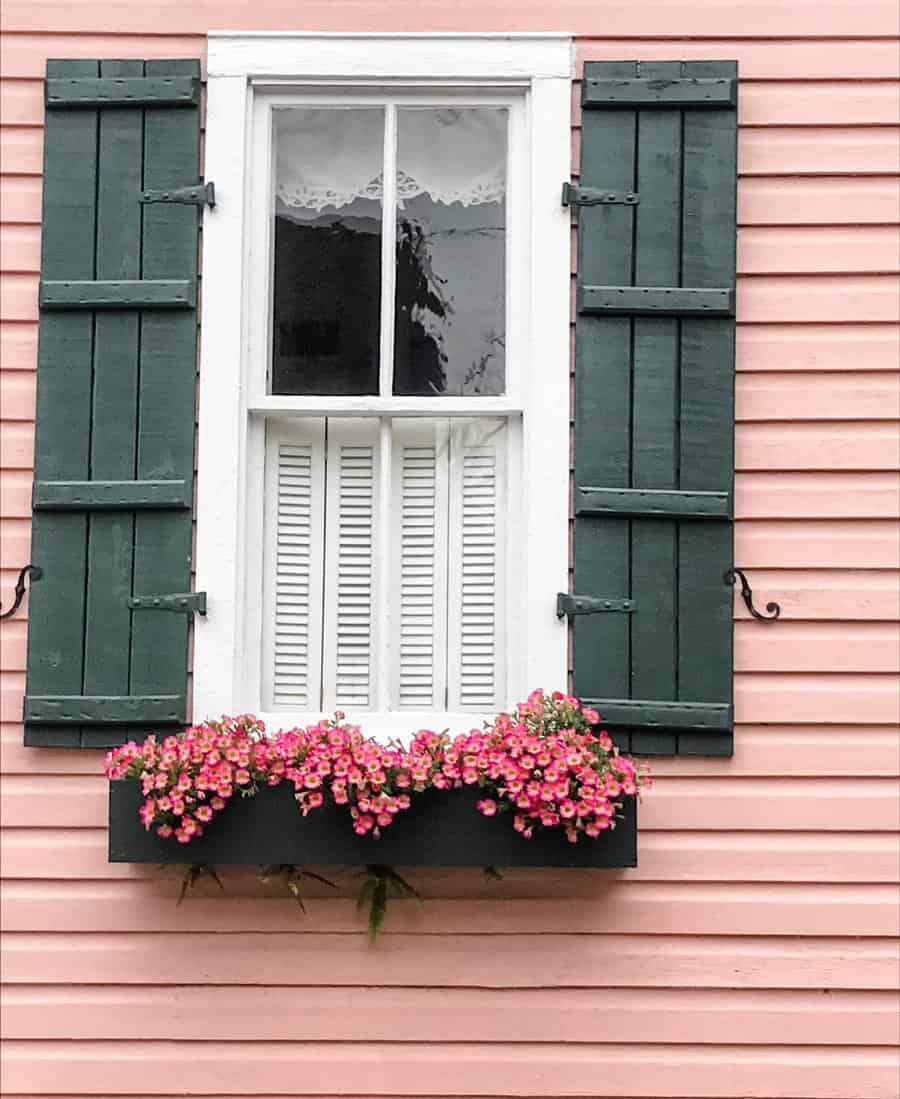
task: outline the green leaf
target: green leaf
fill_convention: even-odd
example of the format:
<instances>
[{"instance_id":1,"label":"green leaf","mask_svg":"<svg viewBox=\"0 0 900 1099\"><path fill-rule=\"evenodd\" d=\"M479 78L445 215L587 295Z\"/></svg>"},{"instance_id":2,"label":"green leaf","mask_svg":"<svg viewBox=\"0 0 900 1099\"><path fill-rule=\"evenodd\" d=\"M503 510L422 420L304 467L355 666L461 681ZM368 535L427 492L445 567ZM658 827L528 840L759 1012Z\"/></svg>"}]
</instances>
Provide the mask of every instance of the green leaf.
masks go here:
<instances>
[{"instance_id":1,"label":"green leaf","mask_svg":"<svg viewBox=\"0 0 900 1099\"><path fill-rule=\"evenodd\" d=\"M311 871L302 868L300 872L302 876L303 876L319 882L333 889L338 889L337 884L323 876Z\"/></svg>"},{"instance_id":2,"label":"green leaf","mask_svg":"<svg viewBox=\"0 0 900 1099\"><path fill-rule=\"evenodd\" d=\"M196 868L190 865L186 870L181 881L179 893L176 901L176 905L180 905L193 885L196 880Z\"/></svg>"},{"instance_id":3,"label":"green leaf","mask_svg":"<svg viewBox=\"0 0 900 1099\"><path fill-rule=\"evenodd\" d=\"M288 875L286 878L286 885L288 890L297 902L302 912L306 915L306 908L302 897L298 877L300 875Z\"/></svg>"},{"instance_id":4,"label":"green leaf","mask_svg":"<svg viewBox=\"0 0 900 1099\"><path fill-rule=\"evenodd\" d=\"M386 872L385 877L400 895L405 898L415 899L419 904L423 904L423 898L412 885L391 867L385 867Z\"/></svg>"},{"instance_id":5,"label":"green leaf","mask_svg":"<svg viewBox=\"0 0 900 1099\"><path fill-rule=\"evenodd\" d=\"M487 865L483 867L483 872L486 879L493 881L502 881L504 877L503 871L498 867L494 865Z\"/></svg>"},{"instance_id":6,"label":"green leaf","mask_svg":"<svg viewBox=\"0 0 900 1099\"><path fill-rule=\"evenodd\" d=\"M217 874L215 867L209 864L204 864L201 871L201 875L204 874L212 879L217 885L222 892L225 892L224 886Z\"/></svg>"},{"instance_id":7,"label":"green leaf","mask_svg":"<svg viewBox=\"0 0 900 1099\"><path fill-rule=\"evenodd\" d=\"M361 911L370 904L372 894L377 883L377 878L371 875L364 880L357 899L357 910Z\"/></svg>"},{"instance_id":8,"label":"green leaf","mask_svg":"<svg viewBox=\"0 0 900 1099\"><path fill-rule=\"evenodd\" d=\"M380 877L375 880L372 892L368 924L368 938L371 945L375 943L385 917L388 898L388 878Z\"/></svg>"},{"instance_id":9,"label":"green leaf","mask_svg":"<svg viewBox=\"0 0 900 1099\"><path fill-rule=\"evenodd\" d=\"M199 879L204 876L210 876L224 893L224 887L215 870L210 864L192 864L187 869L182 879L179 893L176 904L180 905Z\"/></svg>"},{"instance_id":10,"label":"green leaf","mask_svg":"<svg viewBox=\"0 0 900 1099\"><path fill-rule=\"evenodd\" d=\"M272 878L280 875L283 871L283 867L276 864L269 864L259 867L258 880L263 884L267 884Z\"/></svg>"}]
</instances>

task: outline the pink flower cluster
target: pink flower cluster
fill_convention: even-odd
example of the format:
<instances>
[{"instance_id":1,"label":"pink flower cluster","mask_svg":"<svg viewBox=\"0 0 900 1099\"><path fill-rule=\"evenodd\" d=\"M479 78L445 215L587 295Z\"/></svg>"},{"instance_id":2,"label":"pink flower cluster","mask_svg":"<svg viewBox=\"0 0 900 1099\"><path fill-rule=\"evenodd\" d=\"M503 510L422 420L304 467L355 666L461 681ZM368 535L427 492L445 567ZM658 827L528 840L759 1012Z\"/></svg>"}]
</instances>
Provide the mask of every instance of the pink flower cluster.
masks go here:
<instances>
[{"instance_id":1,"label":"pink flower cluster","mask_svg":"<svg viewBox=\"0 0 900 1099\"><path fill-rule=\"evenodd\" d=\"M140 745L130 742L107 753L106 777L141 780L144 801L139 812L145 828L185 844L198 836L235 793L251 797L259 786L291 782L303 816L328 803L348 806L356 834L377 836L411 805L412 796L432 788L444 790L478 786L486 793L476 804L485 817L511 810L516 831L530 839L536 828L562 827L573 844L583 834L592 838L614 825L621 796L634 794L649 783L649 776L619 752L605 732L594 732L599 716L570 696L536 691L511 714L503 713L483 728L452 738L446 733L418 731L407 748L395 743L385 745L365 736L340 713L306 728L289 729L267 738L263 724L250 714L207 721L160 742L152 735Z\"/></svg>"},{"instance_id":2,"label":"pink flower cluster","mask_svg":"<svg viewBox=\"0 0 900 1099\"><path fill-rule=\"evenodd\" d=\"M491 795L480 800L476 806L486 817L511 809L514 829L528 839L536 828L562 827L570 843L577 842L581 833L592 838L614 826L621 795L632 795L649 784L649 774L639 769L630 757L621 755L605 731L594 732L600 716L593 710L582 707L577 699L558 692L548 695L538 689L512 715L503 712L490 727L456 738L445 751L444 773L456 781L486 787Z\"/></svg>"},{"instance_id":3,"label":"pink flower cluster","mask_svg":"<svg viewBox=\"0 0 900 1099\"><path fill-rule=\"evenodd\" d=\"M418 733L408 749L395 744L383 745L363 735L359 727L344 723L344 714L338 710L334 721L324 720L313 726L278 733L276 745L286 764L285 777L294 783L296 797L304 817L310 811L323 805L328 792L336 805L349 805L355 833L362 835L371 832L377 838L381 829L390 825L398 813L409 808L411 792L420 792L432 785L440 762L436 753L441 739L432 733Z\"/></svg>"},{"instance_id":4,"label":"pink flower cluster","mask_svg":"<svg viewBox=\"0 0 900 1099\"><path fill-rule=\"evenodd\" d=\"M265 736L263 724L249 714L191 726L183 733L166 737L161 743L152 735L139 745L132 741L110 751L106 756L105 773L109 779L127 778L140 779L145 800L140 809L141 820L147 830L154 826L158 835L166 839L173 835L181 844L200 837L206 825L222 810L236 791L245 796L255 794L258 781L276 785L284 774L283 761Z\"/></svg>"}]
</instances>

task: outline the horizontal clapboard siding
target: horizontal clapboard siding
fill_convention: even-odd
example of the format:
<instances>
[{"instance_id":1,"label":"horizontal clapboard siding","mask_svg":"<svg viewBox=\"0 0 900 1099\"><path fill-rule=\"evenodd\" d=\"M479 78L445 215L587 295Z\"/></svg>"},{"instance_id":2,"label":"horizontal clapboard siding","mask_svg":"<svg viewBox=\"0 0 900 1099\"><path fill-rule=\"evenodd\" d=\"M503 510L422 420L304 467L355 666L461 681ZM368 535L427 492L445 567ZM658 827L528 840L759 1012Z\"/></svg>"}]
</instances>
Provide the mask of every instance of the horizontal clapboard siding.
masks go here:
<instances>
[{"instance_id":1,"label":"horizontal clapboard siding","mask_svg":"<svg viewBox=\"0 0 900 1099\"><path fill-rule=\"evenodd\" d=\"M473 873L418 871L415 881L430 902L392 906L381 946L367 949L350 899L356 884L344 875L337 895L311 883L306 918L273 887L265 900L251 871L228 871L224 898L209 884L176 908L177 874L107 863L104 788L95 754L25 750L20 727L25 628L21 613L0 631L0 760L4 837L4 1086L9 1095L223 1095L549 1096L606 1099L736 1096L885 1099L896 1092L896 837L896 671L898 534L890 479L897 469L898 338L891 306L898 266L896 84L900 71L894 12L883 0L782 4L778 10L730 1L605 6L602 15L582 4L529 1L499 13L464 4L441 16L441 27L564 27L579 32L577 70L588 59L735 59L740 65L737 448L736 560L749 570L759 602L778 599L784 614L777 628L757 626L736 601L737 722L734 759L657 760L658 788L641 816L640 867L625 878L577 871L518 871L489 886ZM41 78L46 57L201 57L210 26L282 29L292 18L280 0L261 0L251 11L228 0L167 7L165 27L152 7L101 0L7 0L2 51L2 437L1 600L5 609L19 564L28 559L43 119ZM365 0L346 15L314 4L303 20L348 30L434 27L433 10ZM578 165L580 132L575 115L572 165Z\"/></svg>"},{"instance_id":2,"label":"horizontal clapboard siding","mask_svg":"<svg viewBox=\"0 0 900 1099\"><path fill-rule=\"evenodd\" d=\"M631 1059L640 1059L642 1088L701 1096L746 1097L748 1087L775 1089L784 1078L802 1079L813 1095L839 1097L865 1080L865 1096L888 1096L896 1078L893 1052L888 1049L859 1050L853 1047L783 1049L733 1046L662 1046L615 1044L584 1046L541 1043L497 1047L490 1043L429 1044L360 1042L342 1056L341 1079L345 1094L396 1096L394 1082L412 1063L427 1082L418 1090L423 1097L472 1094L546 1096L541 1080L553 1081L555 1091L571 1095L586 1095L584 1080L601 1078L609 1095L626 1095L634 1072ZM152 1078L155 1088L214 1089L252 1094L263 1074L297 1081L292 1088L293 1095L322 1096L333 1089L334 1046L330 1043L252 1042L172 1044L155 1042L83 1043L73 1050L66 1043L9 1041L4 1073L10 1086L46 1089L56 1087L61 1072L82 1093L96 1093L113 1074L129 1073ZM723 1088L693 1090L703 1077L723 1080ZM485 1077L503 1080L485 1092Z\"/></svg>"},{"instance_id":3,"label":"horizontal clapboard siding","mask_svg":"<svg viewBox=\"0 0 900 1099\"><path fill-rule=\"evenodd\" d=\"M570 916L566 932L606 936L623 934L764 935L803 937L812 932L839 937L860 934L890 936L897 933L896 888L889 884L822 885L757 883L627 882L607 898L608 887L591 887L591 876L583 874L578 913ZM9 885L5 906L4 930L31 935L96 926L124 932L201 933L214 912L216 899L211 890L184 912L166 912L172 883L161 883L155 891L145 883L41 884L22 882ZM519 886L519 876L512 871L507 900L441 899L441 893L453 891L452 877L423 874L431 895L427 935L557 934L571 901L546 898L546 889L531 897ZM221 913L222 930L251 934L299 932L296 912L278 900L242 902L253 890L252 878L226 875L233 896ZM310 911L302 926L303 934L354 934L361 922L350 897L342 900L309 899ZM394 905L384 933L396 934L425 931L417 905ZM86 983L116 984L112 972L81 976ZM53 892L65 901L65 914L53 916ZM541 974L516 978L527 987L541 986ZM114 907L117 914L103 918L103 905ZM13 951L23 941L13 936L9 941ZM585 980L599 981L600 975L586 972ZM81 965L76 956L69 968Z\"/></svg>"},{"instance_id":4,"label":"horizontal clapboard siding","mask_svg":"<svg viewBox=\"0 0 900 1099\"><path fill-rule=\"evenodd\" d=\"M843 1012L856 1009L873 1045L891 1042L894 1001L888 992L873 990L860 1003L842 991L826 997L812 990L696 990L622 989L617 992L617 1010L605 1019L594 990L488 990L443 989L438 1003L431 988L382 989L372 995L361 1012L355 989L317 989L317 1012L305 1011L307 992L303 988L264 989L231 987L217 989L220 1038L232 1040L338 1040L391 1041L398 1020L408 1041L431 1041L437 1029L446 1041L546 1041L546 1013L552 1014L555 1031L571 1042L594 1042L602 1021L609 1041L627 1041L640 1017L671 1042L693 1042L703 1026L707 1043L719 1044L727 1032L722 1015L740 1019L745 1045L777 1043L786 1027L811 1044L844 1045ZM65 1038L133 1040L167 1040L187 1034L202 1039L209 995L201 988L183 988L174 997L169 990L149 987L135 992L125 987L9 989L5 996L9 1038Z\"/></svg>"}]
</instances>

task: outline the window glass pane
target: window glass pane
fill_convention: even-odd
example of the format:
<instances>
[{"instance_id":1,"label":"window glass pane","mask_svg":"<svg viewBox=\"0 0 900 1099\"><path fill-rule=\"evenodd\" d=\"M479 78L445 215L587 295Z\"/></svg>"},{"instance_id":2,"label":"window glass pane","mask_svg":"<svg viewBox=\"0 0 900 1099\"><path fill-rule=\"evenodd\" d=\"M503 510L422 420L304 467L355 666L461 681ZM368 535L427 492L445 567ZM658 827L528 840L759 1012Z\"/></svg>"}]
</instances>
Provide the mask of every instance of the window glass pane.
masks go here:
<instances>
[{"instance_id":1,"label":"window glass pane","mask_svg":"<svg viewBox=\"0 0 900 1099\"><path fill-rule=\"evenodd\" d=\"M380 327L382 180L384 115L382 109L296 108L275 111L274 267L271 392L275 394L349 395L378 393Z\"/></svg>"},{"instance_id":2,"label":"window glass pane","mask_svg":"<svg viewBox=\"0 0 900 1099\"><path fill-rule=\"evenodd\" d=\"M398 110L397 186L398 190L394 393L400 395L499 395L505 391L505 299L507 110L490 108L407 108Z\"/></svg>"}]
</instances>

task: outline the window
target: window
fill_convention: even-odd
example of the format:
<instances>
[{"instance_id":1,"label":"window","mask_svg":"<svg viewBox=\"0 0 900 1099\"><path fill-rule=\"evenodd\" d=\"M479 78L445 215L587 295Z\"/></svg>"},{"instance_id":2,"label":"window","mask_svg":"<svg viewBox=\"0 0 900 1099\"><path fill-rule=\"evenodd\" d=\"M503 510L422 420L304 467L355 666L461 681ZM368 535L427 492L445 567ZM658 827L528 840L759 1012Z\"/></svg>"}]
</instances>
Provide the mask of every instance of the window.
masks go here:
<instances>
[{"instance_id":1,"label":"window","mask_svg":"<svg viewBox=\"0 0 900 1099\"><path fill-rule=\"evenodd\" d=\"M505 581L514 574L508 509L510 450L518 446L515 404L504 417L478 414L481 397L507 395L507 303L508 177L523 174L518 147L510 151L511 116L520 128L521 98L408 94L258 97L255 118L262 141L271 140L269 191L270 330L267 365L268 393L285 398L266 420L262 677L264 706L273 710L489 710L504 704L507 645L504 609ZM342 398L378 397L360 409L384 414L354 418ZM441 416L444 398L457 396L456 417ZM319 398L324 415L308 416L310 398Z\"/></svg>"},{"instance_id":2,"label":"window","mask_svg":"<svg viewBox=\"0 0 900 1099\"><path fill-rule=\"evenodd\" d=\"M568 171L569 57L566 39L354 38L260 35L211 37L206 176L215 180L220 206L205 222L198 519L198 585L209 591L210 615L196 626L195 713L255 709L282 726L340 709L398 736L424 723L469 727L533 686L564 683L566 630L555 617L555 592L566 588L568 425L568 220L558 201Z\"/></svg>"}]
</instances>

